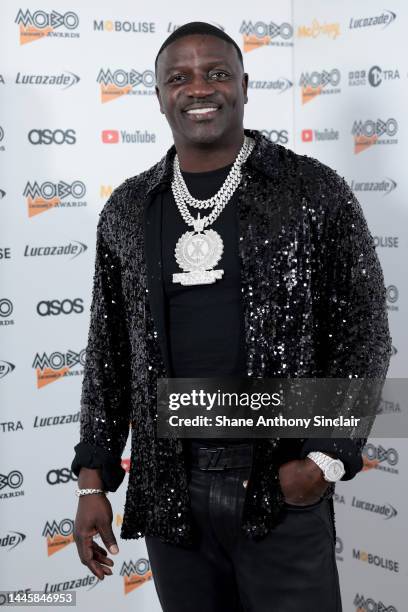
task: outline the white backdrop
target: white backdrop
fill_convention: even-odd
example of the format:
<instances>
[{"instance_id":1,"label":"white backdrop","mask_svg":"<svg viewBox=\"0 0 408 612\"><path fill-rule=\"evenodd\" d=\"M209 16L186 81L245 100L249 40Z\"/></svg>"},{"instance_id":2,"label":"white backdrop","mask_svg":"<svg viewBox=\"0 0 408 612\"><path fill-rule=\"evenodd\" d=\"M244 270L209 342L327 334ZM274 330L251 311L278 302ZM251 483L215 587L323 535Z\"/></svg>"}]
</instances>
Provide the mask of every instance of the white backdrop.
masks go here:
<instances>
[{"instance_id":1,"label":"white backdrop","mask_svg":"<svg viewBox=\"0 0 408 612\"><path fill-rule=\"evenodd\" d=\"M363 206L384 270L394 351L388 377L405 377L408 326L404 324L406 285L404 267L407 250L407 156L407 61L404 53L408 8L402 0L393 0L385 6L379 1L324 0L260 2L225 4L208 0L201 11L188 2L173 5L157 0L135 6L131 1L90 3L29 0L22 4L12 0L1 7L0 120L0 276L0 396L1 400L0 513L0 589L30 591L76 589L78 609L159 611L143 540L119 541L120 553L115 558L114 576L100 582L80 564L71 533L76 510L75 483L69 468L79 433L79 402L88 327L97 217L111 190L123 180L154 164L172 143L171 134L154 95L154 58L161 43L175 27L192 20L210 21L224 28L241 46L250 83L244 126L262 130L275 142L324 161L347 179ZM335 505L338 531L337 554L345 612L404 612L407 598L406 519L408 508L404 487L408 461L405 439L370 440L365 450L366 469L352 481L339 484ZM111 498L118 539L128 478ZM385 396L384 411L397 411L399 406ZM126 466L131 452L128 445L123 456Z\"/></svg>"}]
</instances>

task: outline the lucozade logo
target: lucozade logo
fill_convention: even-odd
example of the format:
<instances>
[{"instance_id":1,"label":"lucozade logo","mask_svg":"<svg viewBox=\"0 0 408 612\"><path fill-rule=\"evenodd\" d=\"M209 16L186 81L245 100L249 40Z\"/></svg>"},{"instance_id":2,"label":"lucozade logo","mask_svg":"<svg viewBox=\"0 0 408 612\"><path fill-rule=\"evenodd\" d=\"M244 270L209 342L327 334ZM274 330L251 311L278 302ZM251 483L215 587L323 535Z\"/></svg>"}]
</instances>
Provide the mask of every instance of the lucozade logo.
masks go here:
<instances>
[{"instance_id":1,"label":"lucozade logo","mask_svg":"<svg viewBox=\"0 0 408 612\"><path fill-rule=\"evenodd\" d=\"M85 252L88 247L84 243L77 241L72 241L67 244L63 245L41 246L35 246L25 245L24 257L37 257L52 256L71 255L70 259L72 260Z\"/></svg>"},{"instance_id":2,"label":"lucozade logo","mask_svg":"<svg viewBox=\"0 0 408 612\"><path fill-rule=\"evenodd\" d=\"M79 38L79 33L72 30L76 30L79 24L79 18L77 14L71 11L64 13L60 13L56 11L47 12L42 10L36 10L34 11L19 9L15 21L19 26L20 34L20 43L21 45L35 41L45 37L56 37L63 38L67 37L74 38ZM66 30L65 32L56 32L57 28L62 28Z\"/></svg>"},{"instance_id":3,"label":"lucozade logo","mask_svg":"<svg viewBox=\"0 0 408 612\"><path fill-rule=\"evenodd\" d=\"M124 95L151 95L155 93L153 88L155 84L155 78L153 70L146 70L139 72L133 69L128 70L118 69L112 71L111 69L100 69L99 73L96 80L100 84L101 100L102 103L110 102Z\"/></svg>"},{"instance_id":4,"label":"lucozade logo","mask_svg":"<svg viewBox=\"0 0 408 612\"><path fill-rule=\"evenodd\" d=\"M10 531L4 536L0 536L0 548L8 548L8 552L14 548L24 541L26 537L25 533Z\"/></svg>"},{"instance_id":5,"label":"lucozade logo","mask_svg":"<svg viewBox=\"0 0 408 612\"><path fill-rule=\"evenodd\" d=\"M135 562L132 561L123 563L119 574L124 577L124 593L126 595L135 589L141 586L148 581L152 579L152 573L149 560L145 558L140 558Z\"/></svg>"},{"instance_id":6,"label":"lucozade logo","mask_svg":"<svg viewBox=\"0 0 408 612\"><path fill-rule=\"evenodd\" d=\"M351 17L349 24L349 29L359 29L367 27L376 26L383 26L379 29L385 30L384 29L396 20L397 15L392 11L386 9L379 15L372 16L366 17L357 17L359 18Z\"/></svg>"},{"instance_id":7,"label":"lucozade logo","mask_svg":"<svg viewBox=\"0 0 408 612\"><path fill-rule=\"evenodd\" d=\"M39 184L36 180L34 183L27 182L23 194L27 199L28 216L31 217L55 207L71 207L86 206L86 202L80 201L85 196L86 192L85 184L81 181L74 181L70 184L63 181L56 182L48 181ZM62 203L62 200L66 199L71 195L71 200Z\"/></svg>"},{"instance_id":8,"label":"lucozade logo","mask_svg":"<svg viewBox=\"0 0 408 612\"><path fill-rule=\"evenodd\" d=\"M42 536L46 537L47 545L47 552L49 557L73 542L73 533L74 523L72 519L63 518L58 524L54 519L51 523L47 521L42 532Z\"/></svg>"},{"instance_id":9,"label":"lucozade logo","mask_svg":"<svg viewBox=\"0 0 408 612\"><path fill-rule=\"evenodd\" d=\"M33 74L17 72L15 83L21 85L54 85L61 86L62 89L67 89L78 83L80 80L79 76L69 71L64 71L60 73L48 74Z\"/></svg>"},{"instance_id":10,"label":"lucozade logo","mask_svg":"<svg viewBox=\"0 0 408 612\"><path fill-rule=\"evenodd\" d=\"M362 181L352 180L349 182L351 189L355 192L364 192L368 191L380 193L385 196L389 194L397 188L397 182L389 177L385 177L381 180L368 180Z\"/></svg>"},{"instance_id":11,"label":"lucozade logo","mask_svg":"<svg viewBox=\"0 0 408 612\"><path fill-rule=\"evenodd\" d=\"M249 21L243 21L239 31L243 36L243 49L245 53L259 48L263 46L293 46L292 37L293 39L293 28L291 24L286 22L279 24L272 22L267 23L260 21L255 22Z\"/></svg>"},{"instance_id":12,"label":"lucozade logo","mask_svg":"<svg viewBox=\"0 0 408 612\"><path fill-rule=\"evenodd\" d=\"M10 373L15 369L15 365L10 362L4 361L5 360L0 360L0 379L3 378Z\"/></svg>"},{"instance_id":13,"label":"lucozade logo","mask_svg":"<svg viewBox=\"0 0 408 612\"><path fill-rule=\"evenodd\" d=\"M337 67L329 71L324 70L322 71L303 72L300 77L299 84L301 87L301 96L302 104L309 102L322 94L333 94L340 93L339 82L340 84L341 74Z\"/></svg>"},{"instance_id":14,"label":"lucozade logo","mask_svg":"<svg viewBox=\"0 0 408 612\"><path fill-rule=\"evenodd\" d=\"M354 153L357 154L374 145L397 144L399 139L394 138L398 130L398 124L395 118L390 118L386 120L379 119L375 120L365 120L367 121L358 120L354 121L351 132L354 137Z\"/></svg>"},{"instance_id":15,"label":"lucozade logo","mask_svg":"<svg viewBox=\"0 0 408 612\"><path fill-rule=\"evenodd\" d=\"M71 371L74 366L85 366L85 356L86 348L78 353L68 350L65 354L59 351L55 351L50 355L44 353L40 356L37 352L33 361L32 367L36 369L37 381L37 389L41 388L64 377L83 374L83 370L75 371Z\"/></svg>"}]
</instances>

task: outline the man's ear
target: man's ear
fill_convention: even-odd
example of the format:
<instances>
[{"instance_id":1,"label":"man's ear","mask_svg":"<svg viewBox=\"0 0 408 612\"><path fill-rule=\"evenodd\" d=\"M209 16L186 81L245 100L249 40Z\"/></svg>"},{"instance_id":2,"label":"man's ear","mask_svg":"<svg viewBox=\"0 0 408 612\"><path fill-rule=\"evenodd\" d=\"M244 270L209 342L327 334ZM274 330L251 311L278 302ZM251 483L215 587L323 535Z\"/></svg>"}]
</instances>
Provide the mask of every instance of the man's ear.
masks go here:
<instances>
[{"instance_id":1,"label":"man's ear","mask_svg":"<svg viewBox=\"0 0 408 612\"><path fill-rule=\"evenodd\" d=\"M164 113L164 109L163 111L162 104L160 94L160 92L158 87L156 84L155 89L156 95L159 102L160 111L163 115Z\"/></svg>"},{"instance_id":2,"label":"man's ear","mask_svg":"<svg viewBox=\"0 0 408 612\"><path fill-rule=\"evenodd\" d=\"M242 84L244 95L244 103L246 104L248 101L247 88L248 90L248 73L244 73L243 75Z\"/></svg>"}]
</instances>

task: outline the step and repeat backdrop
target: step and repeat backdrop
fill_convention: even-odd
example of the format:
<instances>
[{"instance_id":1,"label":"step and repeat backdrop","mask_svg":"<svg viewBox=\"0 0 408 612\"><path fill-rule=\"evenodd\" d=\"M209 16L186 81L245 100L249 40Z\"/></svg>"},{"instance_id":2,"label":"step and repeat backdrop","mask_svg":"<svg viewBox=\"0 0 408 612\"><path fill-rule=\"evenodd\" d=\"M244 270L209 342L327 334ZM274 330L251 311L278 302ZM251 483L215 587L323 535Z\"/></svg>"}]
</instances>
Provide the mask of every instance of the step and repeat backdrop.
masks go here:
<instances>
[{"instance_id":1,"label":"step and repeat backdrop","mask_svg":"<svg viewBox=\"0 0 408 612\"><path fill-rule=\"evenodd\" d=\"M73 448L79 439L79 403L87 337L98 215L114 187L157 162L173 142L155 95L154 58L163 40L177 27L191 20L209 21L226 30L241 47L249 80L249 101L246 107L245 126L258 129L274 142L322 160L344 176L362 204L384 271L393 348L389 377L405 377L408 343L406 319L407 193L407 56L404 51L408 21L408 6L402 0L378 1L324 0L235 3L234 7L210 0L202 7L188 3L169 4L158 0L140 2L25 1L10 1L1 6L0 117L0 337L0 516L0 588L17 592L76 590L77 609L160 611L144 540L119 540L127 480L111 498L119 547L113 576L101 582L80 563L72 534L76 510L75 479L70 470ZM403 612L408 608L406 530L408 499L405 486L408 469L407 445L404 438L370 439L364 450L365 468L353 481L338 484L335 504L338 535L336 549L345 612ZM399 402L383 395L381 411L392 414L402 410ZM129 469L130 445L123 454L123 466Z\"/></svg>"}]
</instances>

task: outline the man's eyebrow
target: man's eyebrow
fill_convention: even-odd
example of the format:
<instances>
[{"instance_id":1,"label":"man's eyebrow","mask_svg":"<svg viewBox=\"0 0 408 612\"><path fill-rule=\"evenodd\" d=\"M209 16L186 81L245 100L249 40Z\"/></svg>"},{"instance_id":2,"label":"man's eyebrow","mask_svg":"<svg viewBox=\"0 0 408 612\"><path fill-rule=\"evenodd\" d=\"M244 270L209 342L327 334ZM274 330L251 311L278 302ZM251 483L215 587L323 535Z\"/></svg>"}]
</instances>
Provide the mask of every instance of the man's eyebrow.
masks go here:
<instances>
[{"instance_id":1,"label":"man's eyebrow","mask_svg":"<svg viewBox=\"0 0 408 612\"><path fill-rule=\"evenodd\" d=\"M221 64L227 67L230 67L228 62L229 61L224 58L216 58L209 60L202 63L202 67L209 66L216 64ZM166 71L178 70L191 67L191 64L185 63L180 63L178 64L174 64L169 66L165 66L162 68Z\"/></svg>"}]
</instances>

